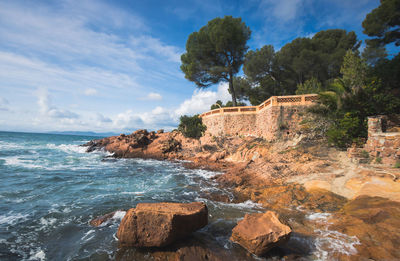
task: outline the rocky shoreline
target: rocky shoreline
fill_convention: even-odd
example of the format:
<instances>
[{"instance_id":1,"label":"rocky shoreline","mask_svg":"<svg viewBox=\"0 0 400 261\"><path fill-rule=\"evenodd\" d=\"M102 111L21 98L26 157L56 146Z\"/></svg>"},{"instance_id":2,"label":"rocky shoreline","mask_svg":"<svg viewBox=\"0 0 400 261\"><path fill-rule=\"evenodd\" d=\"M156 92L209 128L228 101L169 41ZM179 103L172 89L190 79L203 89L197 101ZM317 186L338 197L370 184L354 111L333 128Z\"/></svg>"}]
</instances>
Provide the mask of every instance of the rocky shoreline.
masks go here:
<instances>
[{"instance_id":1,"label":"rocky shoreline","mask_svg":"<svg viewBox=\"0 0 400 261\"><path fill-rule=\"evenodd\" d=\"M319 233L331 233L328 237L338 236L352 240L350 251L332 251L327 257L342 260L379 259L399 259L400 255L396 243L400 241L400 170L383 165L354 163L348 158L346 153L324 146L321 141L297 137L293 139L270 142L252 137L217 137L206 135L198 140L186 138L179 132L148 132L144 130L139 130L129 135L120 135L92 141L86 144L88 152L100 149L106 150L118 158L148 158L164 160L183 160L187 168L202 168L224 172L214 178L220 185L233 191L235 195L234 202L242 202L249 199L262 205L267 210L272 210L278 213L296 233L312 237ZM310 217L314 212L316 217L324 217L316 222ZM220 201L230 201L221 197ZM212 196L218 199L218 194ZM294 255L289 258L299 258ZM175 260L166 258L161 260Z\"/></svg>"}]
</instances>

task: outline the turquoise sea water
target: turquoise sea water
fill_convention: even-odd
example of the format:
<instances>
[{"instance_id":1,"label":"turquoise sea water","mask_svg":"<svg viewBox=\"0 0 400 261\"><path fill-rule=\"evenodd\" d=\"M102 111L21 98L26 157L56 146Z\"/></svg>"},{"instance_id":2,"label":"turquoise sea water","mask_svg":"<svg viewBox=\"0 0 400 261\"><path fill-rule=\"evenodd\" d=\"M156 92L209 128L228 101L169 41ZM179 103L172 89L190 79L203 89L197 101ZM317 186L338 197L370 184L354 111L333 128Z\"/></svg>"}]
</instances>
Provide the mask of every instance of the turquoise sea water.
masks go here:
<instances>
[{"instance_id":1,"label":"turquoise sea water","mask_svg":"<svg viewBox=\"0 0 400 261\"><path fill-rule=\"evenodd\" d=\"M0 132L0 260L108 260L117 258L118 244L115 234L125 211L120 211L107 223L97 228L91 227L88 222L97 216L118 210L125 210L135 206L139 202L159 202L163 201L178 202L205 201L208 206L210 214L210 225L198 232L197 236L219 247L232 251L233 255L242 255L245 251L229 242L230 230L245 213L260 211L260 206L251 202L237 204L217 202L210 199L214 195L222 195L227 198L232 198L231 192L220 189L209 178L220 173L201 170L193 170L185 169L182 164L163 161L135 159L115 159L105 152L85 153L85 148L78 146L96 137L22 133ZM145 252L140 259L151 259Z\"/></svg>"}]
</instances>

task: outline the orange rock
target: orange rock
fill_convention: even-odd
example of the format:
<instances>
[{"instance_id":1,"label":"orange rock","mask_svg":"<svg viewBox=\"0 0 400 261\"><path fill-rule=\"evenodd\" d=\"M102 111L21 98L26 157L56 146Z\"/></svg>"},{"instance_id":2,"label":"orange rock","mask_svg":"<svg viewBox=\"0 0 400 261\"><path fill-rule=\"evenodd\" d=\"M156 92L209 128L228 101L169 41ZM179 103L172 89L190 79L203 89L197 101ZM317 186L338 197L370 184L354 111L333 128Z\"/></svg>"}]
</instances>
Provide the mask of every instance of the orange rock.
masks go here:
<instances>
[{"instance_id":1,"label":"orange rock","mask_svg":"<svg viewBox=\"0 0 400 261\"><path fill-rule=\"evenodd\" d=\"M207 206L203 203L197 201L192 203L139 203L136 208L130 209L122 220L117 233L117 237L122 245L141 247L161 247L169 245L178 239L182 238L203 227L208 224L208 213Z\"/></svg>"},{"instance_id":2,"label":"orange rock","mask_svg":"<svg viewBox=\"0 0 400 261\"><path fill-rule=\"evenodd\" d=\"M116 212L116 211L109 213L102 216L100 216L90 221L90 225L97 227L104 223L105 222L109 220L113 217Z\"/></svg>"},{"instance_id":3,"label":"orange rock","mask_svg":"<svg viewBox=\"0 0 400 261\"><path fill-rule=\"evenodd\" d=\"M231 240L239 244L252 253L259 256L266 254L271 248L285 243L289 239L291 231L290 227L280 222L276 213L268 210L266 213L246 214L244 219L238 222L232 231L232 235Z\"/></svg>"}]
</instances>

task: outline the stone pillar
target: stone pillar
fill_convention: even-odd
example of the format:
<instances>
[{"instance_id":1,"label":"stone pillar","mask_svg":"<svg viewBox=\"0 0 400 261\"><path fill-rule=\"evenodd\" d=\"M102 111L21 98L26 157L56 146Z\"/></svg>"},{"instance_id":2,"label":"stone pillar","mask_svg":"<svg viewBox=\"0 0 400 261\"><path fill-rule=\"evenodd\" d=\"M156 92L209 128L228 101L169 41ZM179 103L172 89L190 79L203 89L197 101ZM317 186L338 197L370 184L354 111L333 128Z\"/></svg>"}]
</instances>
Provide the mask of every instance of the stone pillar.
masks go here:
<instances>
[{"instance_id":1,"label":"stone pillar","mask_svg":"<svg viewBox=\"0 0 400 261\"><path fill-rule=\"evenodd\" d=\"M380 116L377 116L373 117L368 117L368 136L370 137L375 133L382 133L382 117Z\"/></svg>"}]
</instances>

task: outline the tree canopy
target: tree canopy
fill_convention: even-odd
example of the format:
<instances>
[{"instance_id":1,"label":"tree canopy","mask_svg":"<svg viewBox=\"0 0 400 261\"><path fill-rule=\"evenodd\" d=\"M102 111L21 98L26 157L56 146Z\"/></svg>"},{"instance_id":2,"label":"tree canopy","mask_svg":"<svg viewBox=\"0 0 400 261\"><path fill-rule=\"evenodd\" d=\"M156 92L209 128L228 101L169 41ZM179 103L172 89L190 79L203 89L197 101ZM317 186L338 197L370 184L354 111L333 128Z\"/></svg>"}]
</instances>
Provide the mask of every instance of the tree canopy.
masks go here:
<instances>
[{"instance_id":1,"label":"tree canopy","mask_svg":"<svg viewBox=\"0 0 400 261\"><path fill-rule=\"evenodd\" d=\"M396 46L400 46L400 0L380 0L380 6L376 8L370 12L362 23L364 29L363 33L364 33L371 37L375 37L373 39L367 40L367 43L372 46L376 46L385 45L391 43L395 43Z\"/></svg>"},{"instance_id":2,"label":"tree canopy","mask_svg":"<svg viewBox=\"0 0 400 261\"><path fill-rule=\"evenodd\" d=\"M193 32L189 37L186 44L186 52L181 57L182 64L181 69L185 74L185 78L193 82L199 87L206 87L224 80L229 83L229 90L232 96L233 105L236 106L236 95L233 86L233 76L238 73L243 63L245 54L248 49L247 43L251 34L250 30L240 18L234 18L231 16L226 16L223 18L216 18L208 22L206 26L202 27L198 32Z\"/></svg>"},{"instance_id":3,"label":"tree canopy","mask_svg":"<svg viewBox=\"0 0 400 261\"><path fill-rule=\"evenodd\" d=\"M357 50L360 44L355 33L339 29L332 29L319 32L311 38L298 38L282 47L280 51L275 52L273 46L267 45L254 51L250 51L246 54L243 69L245 76L235 78L234 85L239 98L248 99L253 105L258 104L273 95L286 95L295 94L299 86L303 89L298 92L310 91L304 89L309 87L312 79L312 85L317 84L321 90L329 84L329 82L340 75L340 69L347 50ZM303 84L308 84L307 87Z\"/></svg>"}]
</instances>

